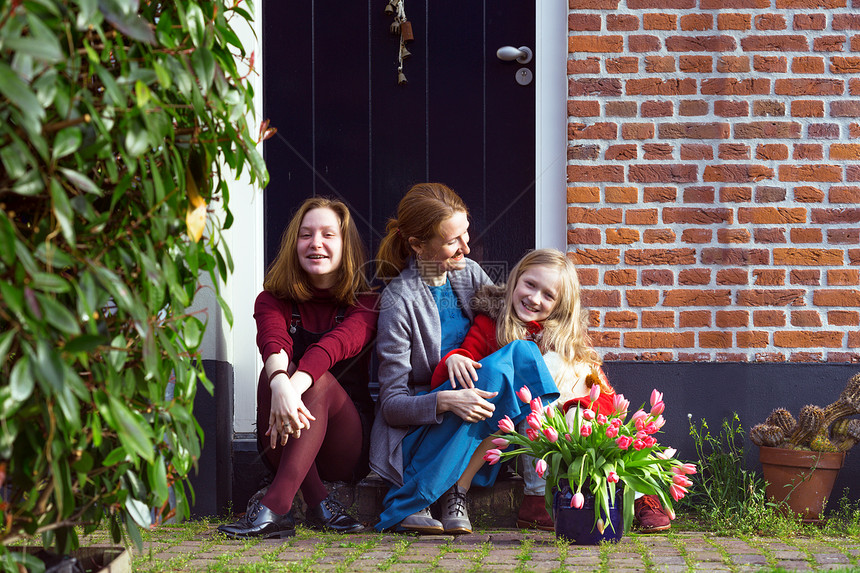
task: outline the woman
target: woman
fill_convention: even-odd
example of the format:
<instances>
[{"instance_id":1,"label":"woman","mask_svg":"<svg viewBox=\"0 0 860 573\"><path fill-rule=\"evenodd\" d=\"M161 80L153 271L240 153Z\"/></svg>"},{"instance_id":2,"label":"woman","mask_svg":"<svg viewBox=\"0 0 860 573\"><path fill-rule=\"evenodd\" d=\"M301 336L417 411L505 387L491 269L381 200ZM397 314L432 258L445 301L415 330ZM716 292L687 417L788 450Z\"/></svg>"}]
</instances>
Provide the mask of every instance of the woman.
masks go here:
<instances>
[{"instance_id":1,"label":"woman","mask_svg":"<svg viewBox=\"0 0 860 573\"><path fill-rule=\"evenodd\" d=\"M499 466L484 467L482 456L492 445L489 437L495 430L498 419L506 415L519 420L523 418L512 387L514 376L505 384L486 375L475 383L463 383L460 388L445 384L428 394L431 375L443 356L460 346L474 317L469 303L477 289L492 282L476 263L466 258L469 253L468 212L462 200L449 188L439 183L424 183L413 186L400 202L396 219L390 220L377 256L379 276L390 282L381 296L378 343L380 392L371 443L371 467L392 486L383 503L385 508L376 527L381 530L395 526L424 533L470 533L471 525L466 510L466 493L477 475L476 484L489 485L494 481ZM535 344L518 349L523 375L533 375L535 397L557 391ZM433 519L428 506L441 499L441 520Z\"/></svg>"},{"instance_id":2,"label":"woman","mask_svg":"<svg viewBox=\"0 0 860 573\"><path fill-rule=\"evenodd\" d=\"M262 293L257 297L254 315L258 326L257 343L265 364L258 383L257 435L259 448L276 473L260 503L252 504L245 518L236 523L219 527L229 538L287 537L295 533L291 509L294 496L300 488L307 506L306 526L348 533L364 529L327 491L321 480L346 481L362 479L368 472L369 433L372 423L373 407L368 388L369 349L376 332L378 298L370 290L362 271L365 261L362 245L347 207L340 201L312 197L303 203L285 231L277 257L267 272Z\"/></svg>"}]
</instances>

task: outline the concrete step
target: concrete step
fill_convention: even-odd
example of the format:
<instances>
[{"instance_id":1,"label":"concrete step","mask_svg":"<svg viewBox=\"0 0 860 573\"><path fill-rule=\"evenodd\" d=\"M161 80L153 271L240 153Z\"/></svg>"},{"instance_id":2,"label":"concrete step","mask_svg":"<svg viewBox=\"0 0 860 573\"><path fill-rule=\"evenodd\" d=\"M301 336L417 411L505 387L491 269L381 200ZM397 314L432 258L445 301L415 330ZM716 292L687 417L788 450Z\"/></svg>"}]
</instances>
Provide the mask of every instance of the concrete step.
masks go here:
<instances>
[{"instance_id":1,"label":"concrete step","mask_svg":"<svg viewBox=\"0 0 860 573\"><path fill-rule=\"evenodd\" d=\"M516 526L516 518L523 493L523 481L518 475L501 477L493 487L486 488L476 487L471 488L468 495L468 508L470 519L474 527L489 528L512 528ZM351 514L364 523L372 525L378 521L378 517L382 510L382 501L388 490L386 483L373 472L357 484L351 484L338 482L326 484L337 500L350 510ZM305 503L297 499L294 508L295 516L300 519L304 517Z\"/></svg>"}]
</instances>

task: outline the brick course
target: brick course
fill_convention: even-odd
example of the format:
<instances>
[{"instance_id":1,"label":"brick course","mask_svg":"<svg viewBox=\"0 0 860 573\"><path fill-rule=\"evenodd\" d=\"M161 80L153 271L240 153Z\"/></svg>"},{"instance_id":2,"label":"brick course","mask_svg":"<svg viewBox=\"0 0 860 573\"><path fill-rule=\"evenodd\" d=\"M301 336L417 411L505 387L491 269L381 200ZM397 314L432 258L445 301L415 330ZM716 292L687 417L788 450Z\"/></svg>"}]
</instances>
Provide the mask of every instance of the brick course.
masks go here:
<instances>
[{"instance_id":1,"label":"brick course","mask_svg":"<svg viewBox=\"0 0 860 573\"><path fill-rule=\"evenodd\" d=\"M593 340L608 359L656 361L835 362L856 360L860 334L851 331L860 325L860 19L855 0L569 0L568 251L583 276L583 299L591 311Z\"/></svg>"}]
</instances>

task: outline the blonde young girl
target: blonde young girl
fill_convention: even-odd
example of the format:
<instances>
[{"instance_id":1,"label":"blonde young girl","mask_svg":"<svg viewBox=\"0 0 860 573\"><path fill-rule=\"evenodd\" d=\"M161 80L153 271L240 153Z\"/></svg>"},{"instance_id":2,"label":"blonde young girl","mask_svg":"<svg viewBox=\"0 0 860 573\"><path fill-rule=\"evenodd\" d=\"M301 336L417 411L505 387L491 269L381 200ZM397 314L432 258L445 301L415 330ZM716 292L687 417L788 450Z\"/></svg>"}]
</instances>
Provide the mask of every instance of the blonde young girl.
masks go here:
<instances>
[{"instance_id":1,"label":"blonde young girl","mask_svg":"<svg viewBox=\"0 0 860 573\"><path fill-rule=\"evenodd\" d=\"M479 361L514 340L532 340L538 345L560 392L559 404L586 400L592 385L596 383L601 386L601 398L597 401L601 410L611 411L614 392L600 368L601 359L591 345L587 330L588 313L581 307L580 286L575 267L562 252L552 249L541 249L526 254L512 270L506 287L486 287L476 295L473 304L478 314L461 347L448 354L435 370L432 383L435 388L449 378L452 383L468 384L478 379L477 369L481 368ZM524 463L525 496L518 515L518 526L553 530L553 522L546 512L543 489L545 484L534 472L534 460Z\"/></svg>"}]
</instances>

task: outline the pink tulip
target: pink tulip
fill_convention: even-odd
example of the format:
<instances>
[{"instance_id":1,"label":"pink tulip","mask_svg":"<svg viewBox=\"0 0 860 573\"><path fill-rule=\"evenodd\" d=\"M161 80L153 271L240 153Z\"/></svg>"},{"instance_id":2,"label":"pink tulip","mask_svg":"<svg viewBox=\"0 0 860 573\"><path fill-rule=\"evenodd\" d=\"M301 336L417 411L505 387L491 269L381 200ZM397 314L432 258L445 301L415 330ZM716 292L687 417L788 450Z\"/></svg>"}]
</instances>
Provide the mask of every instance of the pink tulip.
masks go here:
<instances>
[{"instance_id":1,"label":"pink tulip","mask_svg":"<svg viewBox=\"0 0 860 573\"><path fill-rule=\"evenodd\" d=\"M543 432L547 439L552 443L557 442L559 436L557 431L551 427L545 427Z\"/></svg>"},{"instance_id":2,"label":"pink tulip","mask_svg":"<svg viewBox=\"0 0 860 573\"><path fill-rule=\"evenodd\" d=\"M601 393L601 389L599 384L593 384L590 390L589 395L589 399L592 404L597 401Z\"/></svg>"},{"instance_id":3,"label":"pink tulip","mask_svg":"<svg viewBox=\"0 0 860 573\"><path fill-rule=\"evenodd\" d=\"M551 419L554 417L556 410L555 406L551 405L547 405L545 409L545 412L547 419Z\"/></svg>"},{"instance_id":4,"label":"pink tulip","mask_svg":"<svg viewBox=\"0 0 860 573\"><path fill-rule=\"evenodd\" d=\"M633 446L635 450L639 451L646 447L646 446L645 442L641 439L637 439L633 442Z\"/></svg>"},{"instance_id":5,"label":"pink tulip","mask_svg":"<svg viewBox=\"0 0 860 573\"><path fill-rule=\"evenodd\" d=\"M664 419L662 415L659 415L655 421L653 423L658 430L664 426L666 422L665 417Z\"/></svg>"},{"instance_id":6,"label":"pink tulip","mask_svg":"<svg viewBox=\"0 0 860 573\"><path fill-rule=\"evenodd\" d=\"M667 514L670 519L670 520L674 520L676 516L675 511L671 508L664 508L665 513Z\"/></svg>"},{"instance_id":7,"label":"pink tulip","mask_svg":"<svg viewBox=\"0 0 860 573\"><path fill-rule=\"evenodd\" d=\"M584 497L581 492L577 492L572 496L571 500L570 507L577 509L581 509L584 504Z\"/></svg>"},{"instance_id":8,"label":"pink tulip","mask_svg":"<svg viewBox=\"0 0 860 573\"><path fill-rule=\"evenodd\" d=\"M509 416L506 416L500 420L499 419L498 425L499 429L503 432L507 433L511 433L515 431L515 427L512 421Z\"/></svg>"},{"instance_id":9,"label":"pink tulip","mask_svg":"<svg viewBox=\"0 0 860 573\"><path fill-rule=\"evenodd\" d=\"M605 431L605 435L609 438L614 438L619 435L618 434L619 431L617 427L611 425L607 427Z\"/></svg>"},{"instance_id":10,"label":"pink tulip","mask_svg":"<svg viewBox=\"0 0 860 573\"><path fill-rule=\"evenodd\" d=\"M690 479L683 475L678 474L673 477L673 483L681 486L688 487L692 486L692 482Z\"/></svg>"},{"instance_id":11,"label":"pink tulip","mask_svg":"<svg viewBox=\"0 0 860 573\"><path fill-rule=\"evenodd\" d=\"M645 447L649 448L653 447L657 444L657 440L652 436L647 436L647 437L643 439L643 441L645 445Z\"/></svg>"},{"instance_id":12,"label":"pink tulip","mask_svg":"<svg viewBox=\"0 0 860 573\"><path fill-rule=\"evenodd\" d=\"M658 429L654 422L650 422L645 426L644 431L648 434L652 434L657 433Z\"/></svg>"},{"instance_id":13,"label":"pink tulip","mask_svg":"<svg viewBox=\"0 0 860 573\"><path fill-rule=\"evenodd\" d=\"M620 479L618 475L615 471L610 471L606 478L608 483L617 483Z\"/></svg>"},{"instance_id":14,"label":"pink tulip","mask_svg":"<svg viewBox=\"0 0 860 573\"><path fill-rule=\"evenodd\" d=\"M538 413L538 414L542 413L543 409L543 405L540 397L536 397L531 400L530 406L533 413Z\"/></svg>"},{"instance_id":15,"label":"pink tulip","mask_svg":"<svg viewBox=\"0 0 860 573\"><path fill-rule=\"evenodd\" d=\"M614 418L610 423L612 427L618 428L623 424L622 420L619 418Z\"/></svg>"},{"instance_id":16,"label":"pink tulip","mask_svg":"<svg viewBox=\"0 0 860 573\"><path fill-rule=\"evenodd\" d=\"M645 423L646 418L643 416L644 417L635 418L635 426L637 430L637 431L642 432L644 431L647 424Z\"/></svg>"},{"instance_id":17,"label":"pink tulip","mask_svg":"<svg viewBox=\"0 0 860 573\"><path fill-rule=\"evenodd\" d=\"M591 424L586 422L583 425L580 429L580 435L583 437L589 437L592 432L592 428Z\"/></svg>"},{"instance_id":18,"label":"pink tulip","mask_svg":"<svg viewBox=\"0 0 860 573\"><path fill-rule=\"evenodd\" d=\"M654 452L654 455L660 459L667 460L672 458L675 454L677 450L671 447L661 452ZM671 469L674 471L674 467Z\"/></svg>"},{"instance_id":19,"label":"pink tulip","mask_svg":"<svg viewBox=\"0 0 860 573\"><path fill-rule=\"evenodd\" d=\"M492 443L499 448L502 449L506 448L509 445L510 441L504 438L498 437L492 440Z\"/></svg>"},{"instance_id":20,"label":"pink tulip","mask_svg":"<svg viewBox=\"0 0 860 573\"><path fill-rule=\"evenodd\" d=\"M565 433L564 437L569 443L572 439L571 435L569 433Z\"/></svg>"},{"instance_id":21,"label":"pink tulip","mask_svg":"<svg viewBox=\"0 0 860 573\"><path fill-rule=\"evenodd\" d=\"M544 473L548 470L548 465L546 461L542 459L538 459L535 465L535 470L539 477L544 478Z\"/></svg>"},{"instance_id":22,"label":"pink tulip","mask_svg":"<svg viewBox=\"0 0 860 573\"><path fill-rule=\"evenodd\" d=\"M531 402L532 398L531 393L528 387L524 385L524 386L519 389L516 393L517 396L523 403L528 404Z\"/></svg>"},{"instance_id":23,"label":"pink tulip","mask_svg":"<svg viewBox=\"0 0 860 573\"><path fill-rule=\"evenodd\" d=\"M613 398L613 407L615 411L623 415L626 414L629 407L629 401L625 399L623 394L616 394Z\"/></svg>"},{"instance_id":24,"label":"pink tulip","mask_svg":"<svg viewBox=\"0 0 860 573\"><path fill-rule=\"evenodd\" d=\"M686 495L687 491L685 488L676 484L672 483L670 486L670 494L674 501L677 501L681 499Z\"/></svg>"},{"instance_id":25,"label":"pink tulip","mask_svg":"<svg viewBox=\"0 0 860 573\"><path fill-rule=\"evenodd\" d=\"M527 422L530 427L536 430L540 430L542 426L541 420L538 415L533 412L527 416Z\"/></svg>"},{"instance_id":26,"label":"pink tulip","mask_svg":"<svg viewBox=\"0 0 860 573\"><path fill-rule=\"evenodd\" d=\"M581 416L584 420L589 421L594 420L595 416L594 412L590 409L586 409L582 411Z\"/></svg>"},{"instance_id":27,"label":"pink tulip","mask_svg":"<svg viewBox=\"0 0 860 573\"><path fill-rule=\"evenodd\" d=\"M643 430L641 430L635 434L635 439L639 440L643 440L647 437L647 433Z\"/></svg>"},{"instance_id":28,"label":"pink tulip","mask_svg":"<svg viewBox=\"0 0 860 573\"><path fill-rule=\"evenodd\" d=\"M642 409L638 410L632 415L631 420L631 421L635 421L639 419L647 416L647 414Z\"/></svg>"},{"instance_id":29,"label":"pink tulip","mask_svg":"<svg viewBox=\"0 0 860 573\"><path fill-rule=\"evenodd\" d=\"M695 464L691 463L686 463L681 465L682 470L683 468L683 473L684 473L688 475L696 474L697 473L697 469Z\"/></svg>"},{"instance_id":30,"label":"pink tulip","mask_svg":"<svg viewBox=\"0 0 860 573\"><path fill-rule=\"evenodd\" d=\"M596 418L597 423L600 425L605 425L607 421L607 417L606 416L602 414L598 414Z\"/></svg>"},{"instance_id":31,"label":"pink tulip","mask_svg":"<svg viewBox=\"0 0 860 573\"><path fill-rule=\"evenodd\" d=\"M489 462L490 465L494 465L500 461L501 453L500 449L490 449L484 454L483 459Z\"/></svg>"},{"instance_id":32,"label":"pink tulip","mask_svg":"<svg viewBox=\"0 0 860 573\"><path fill-rule=\"evenodd\" d=\"M540 433L536 430L532 428L528 428L526 431L527 436L530 441L535 441L539 439Z\"/></svg>"},{"instance_id":33,"label":"pink tulip","mask_svg":"<svg viewBox=\"0 0 860 573\"><path fill-rule=\"evenodd\" d=\"M653 407L656 403L663 401L663 394L657 390L655 389L651 392L650 403Z\"/></svg>"},{"instance_id":34,"label":"pink tulip","mask_svg":"<svg viewBox=\"0 0 860 573\"><path fill-rule=\"evenodd\" d=\"M650 414L655 417L661 415L665 408L665 403L661 401L652 406Z\"/></svg>"},{"instance_id":35,"label":"pink tulip","mask_svg":"<svg viewBox=\"0 0 860 573\"><path fill-rule=\"evenodd\" d=\"M629 436L621 435L616 440L616 444L620 449L627 450L633 441Z\"/></svg>"}]
</instances>

